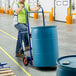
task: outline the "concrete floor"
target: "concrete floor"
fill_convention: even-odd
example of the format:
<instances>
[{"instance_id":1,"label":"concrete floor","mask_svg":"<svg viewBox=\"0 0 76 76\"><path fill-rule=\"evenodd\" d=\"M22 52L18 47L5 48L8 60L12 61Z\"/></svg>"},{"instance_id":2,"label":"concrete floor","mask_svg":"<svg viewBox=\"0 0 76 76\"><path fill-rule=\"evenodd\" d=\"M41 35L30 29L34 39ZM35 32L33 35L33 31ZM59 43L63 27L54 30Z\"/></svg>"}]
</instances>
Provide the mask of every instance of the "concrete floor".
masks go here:
<instances>
[{"instance_id":1,"label":"concrete floor","mask_svg":"<svg viewBox=\"0 0 76 76\"><path fill-rule=\"evenodd\" d=\"M76 24L68 25L64 24L66 23L56 22L48 22L48 19L46 19L46 25L57 25L58 37L59 54L60 57L63 56L76 54ZM4 33L3 33L0 31L0 47L1 47L17 61L30 75L31 73L31 76L56 76L56 70L51 70L51 68L40 69L32 67L31 65L27 66L24 66L23 61L22 63L22 58L17 58L16 59L15 54L16 40L10 37ZM14 26L13 23L13 16L6 15L0 14L0 29L1 31L2 30L17 38L17 31ZM10 67L11 65L11 68L17 76L29 76L22 71L24 70L19 69L21 68L17 66L4 52L0 49L0 62L7 62ZM42 19L39 20L38 18L38 20L30 19L30 26L41 26L42 24Z\"/></svg>"}]
</instances>

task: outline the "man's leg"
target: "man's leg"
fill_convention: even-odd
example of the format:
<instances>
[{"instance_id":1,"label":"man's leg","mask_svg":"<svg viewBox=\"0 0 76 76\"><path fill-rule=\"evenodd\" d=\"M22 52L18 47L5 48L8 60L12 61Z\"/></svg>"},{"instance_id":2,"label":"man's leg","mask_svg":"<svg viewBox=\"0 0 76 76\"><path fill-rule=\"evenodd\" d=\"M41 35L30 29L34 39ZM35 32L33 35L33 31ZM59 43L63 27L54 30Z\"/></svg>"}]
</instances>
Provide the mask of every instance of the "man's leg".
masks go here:
<instances>
[{"instance_id":1,"label":"man's leg","mask_svg":"<svg viewBox=\"0 0 76 76\"><path fill-rule=\"evenodd\" d=\"M23 36L24 46L25 46L25 50L29 50L30 49L29 45L28 34L26 32Z\"/></svg>"},{"instance_id":2,"label":"man's leg","mask_svg":"<svg viewBox=\"0 0 76 76\"><path fill-rule=\"evenodd\" d=\"M22 33L22 35L21 35L23 42L24 40L24 45L26 48L27 51L29 47L28 35L27 32L28 34L28 29L26 25L21 23L19 23L19 24L15 26L18 30L22 32L26 32L27 33Z\"/></svg>"},{"instance_id":3,"label":"man's leg","mask_svg":"<svg viewBox=\"0 0 76 76\"><path fill-rule=\"evenodd\" d=\"M16 53L19 53L19 51L21 48L21 43L22 41L21 34L22 33L18 32L18 36L16 48Z\"/></svg>"},{"instance_id":4,"label":"man's leg","mask_svg":"<svg viewBox=\"0 0 76 76\"><path fill-rule=\"evenodd\" d=\"M24 27L23 30L23 32L26 32L22 34L22 39L24 42L25 50L29 50L30 49L29 46L28 33L28 29L26 25L22 26Z\"/></svg>"},{"instance_id":5,"label":"man's leg","mask_svg":"<svg viewBox=\"0 0 76 76\"><path fill-rule=\"evenodd\" d=\"M18 24L14 26L16 27L16 28L19 32L18 31L18 36L16 48L16 56L18 57L19 56L23 56L23 53L21 53L22 49L21 45L22 47L22 33L21 35L22 29L22 24Z\"/></svg>"}]
</instances>

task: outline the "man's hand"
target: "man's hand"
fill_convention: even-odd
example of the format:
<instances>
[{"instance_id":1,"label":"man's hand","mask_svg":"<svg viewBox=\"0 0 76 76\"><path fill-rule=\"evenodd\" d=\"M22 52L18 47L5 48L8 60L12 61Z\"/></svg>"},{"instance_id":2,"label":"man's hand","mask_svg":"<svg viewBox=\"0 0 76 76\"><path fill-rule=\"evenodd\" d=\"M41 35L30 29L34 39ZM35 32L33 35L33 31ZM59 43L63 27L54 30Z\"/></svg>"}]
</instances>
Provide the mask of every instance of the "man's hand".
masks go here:
<instances>
[{"instance_id":1,"label":"man's hand","mask_svg":"<svg viewBox=\"0 0 76 76\"><path fill-rule=\"evenodd\" d=\"M30 10L30 11L35 12L35 11L39 11L41 5L42 4L38 3L37 7L35 7L31 9Z\"/></svg>"},{"instance_id":2,"label":"man's hand","mask_svg":"<svg viewBox=\"0 0 76 76\"><path fill-rule=\"evenodd\" d=\"M23 9L24 5L25 4L21 4L20 7L20 9Z\"/></svg>"},{"instance_id":3,"label":"man's hand","mask_svg":"<svg viewBox=\"0 0 76 76\"><path fill-rule=\"evenodd\" d=\"M21 3L20 7L17 9L15 9L16 15L17 13L18 15L23 8L24 6L25 5Z\"/></svg>"},{"instance_id":4,"label":"man's hand","mask_svg":"<svg viewBox=\"0 0 76 76\"><path fill-rule=\"evenodd\" d=\"M38 3L38 7L42 6L40 5L42 4Z\"/></svg>"}]
</instances>

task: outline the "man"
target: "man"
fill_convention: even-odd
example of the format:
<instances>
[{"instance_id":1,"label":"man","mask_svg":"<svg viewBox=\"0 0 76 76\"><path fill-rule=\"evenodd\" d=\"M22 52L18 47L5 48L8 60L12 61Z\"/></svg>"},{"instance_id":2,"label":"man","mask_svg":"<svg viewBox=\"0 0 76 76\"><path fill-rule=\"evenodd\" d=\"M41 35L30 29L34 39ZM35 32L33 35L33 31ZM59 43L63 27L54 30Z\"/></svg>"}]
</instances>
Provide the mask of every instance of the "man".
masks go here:
<instances>
[{"instance_id":1,"label":"man","mask_svg":"<svg viewBox=\"0 0 76 76\"><path fill-rule=\"evenodd\" d=\"M27 15L25 10L24 7L28 10L28 13L30 11L35 12L33 11L38 11L40 8L40 4L38 5L39 6L31 9L30 10L29 4L24 0L20 0L16 3L15 3L13 8L14 10L14 24L16 28L18 31L18 37L16 49L16 57L23 56L24 51L22 50L20 40L20 36L22 41L23 39L24 42L25 50L29 50L30 48L29 47L28 34L26 33L22 34L19 32L24 32L28 31L26 23L26 20L27 22L26 17Z\"/></svg>"}]
</instances>

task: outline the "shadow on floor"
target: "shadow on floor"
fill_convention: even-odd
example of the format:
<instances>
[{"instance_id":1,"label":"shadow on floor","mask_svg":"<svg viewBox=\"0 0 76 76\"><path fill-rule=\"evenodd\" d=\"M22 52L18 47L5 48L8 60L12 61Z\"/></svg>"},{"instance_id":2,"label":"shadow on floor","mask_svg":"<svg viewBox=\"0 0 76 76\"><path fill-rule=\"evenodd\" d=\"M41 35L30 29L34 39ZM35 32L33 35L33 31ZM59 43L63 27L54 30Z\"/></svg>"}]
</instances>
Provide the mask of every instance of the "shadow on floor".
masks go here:
<instances>
[{"instance_id":1,"label":"shadow on floor","mask_svg":"<svg viewBox=\"0 0 76 76\"><path fill-rule=\"evenodd\" d=\"M36 68L37 70L44 71L56 71L56 67L48 67L40 68L42 67L38 68L40 67Z\"/></svg>"},{"instance_id":2,"label":"shadow on floor","mask_svg":"<svg viewBox=\"0 0 76 76\"><path fill-rule=\"evenodd\" d=\"M28 67L41 71L56 71L57 67L40 67L28 66Z\"/></svg>"}]
</instances>

